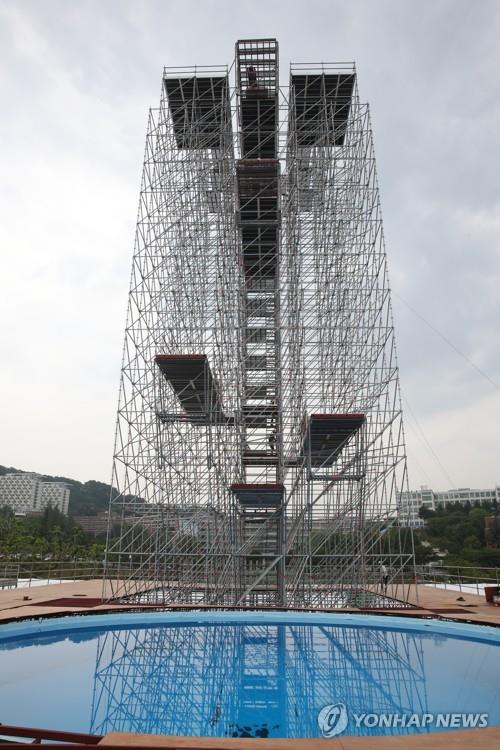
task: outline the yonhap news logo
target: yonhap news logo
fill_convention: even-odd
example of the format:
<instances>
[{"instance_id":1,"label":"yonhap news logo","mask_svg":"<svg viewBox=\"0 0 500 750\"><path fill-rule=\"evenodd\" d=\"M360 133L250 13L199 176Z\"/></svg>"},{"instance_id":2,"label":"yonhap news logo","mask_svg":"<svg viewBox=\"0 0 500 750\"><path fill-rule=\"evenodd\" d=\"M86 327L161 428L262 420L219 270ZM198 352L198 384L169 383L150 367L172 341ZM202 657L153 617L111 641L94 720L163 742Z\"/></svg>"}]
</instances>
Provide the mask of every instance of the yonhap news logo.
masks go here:
<instances>
[{"instance_id":1,"label":"yonhap news logo","mask_svg":"<svg viewBox=\"0 0 500 750\"><path fill-rule=\"evenodd\" d=\"M488 726L489 713L410 713L406 714L396 713L367 713L349 712L345 704L340 702L323 706L317 716L317 721L322 737L329 738L337 736L345 732L352 718L351 729L355 735L361 730L386 729L437 729L484 728Z\"/></svg>"},{"instance_id":2,"label":"yonhap news logo","mask_svg":"<svg viewBox=\"0 0 500 750\"><path fill-rule=\"evenodd\" d=\"M329 738L343 733L347 727L349 719L347 708L342 702L336 704L326 705L318 712L317 722L323 737Z\"/></svg>"}]
</instances>

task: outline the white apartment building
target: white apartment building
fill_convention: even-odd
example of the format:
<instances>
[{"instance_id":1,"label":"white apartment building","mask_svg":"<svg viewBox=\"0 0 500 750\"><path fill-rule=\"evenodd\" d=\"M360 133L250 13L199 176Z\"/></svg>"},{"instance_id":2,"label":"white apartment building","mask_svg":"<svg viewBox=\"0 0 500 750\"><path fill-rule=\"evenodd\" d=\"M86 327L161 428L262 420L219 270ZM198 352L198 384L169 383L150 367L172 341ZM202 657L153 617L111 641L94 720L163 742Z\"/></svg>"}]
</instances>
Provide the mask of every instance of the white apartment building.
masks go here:
<instances>
[{"instance_id":1,"label":"white apartment building","mask_svg":"<svg viewBox=\"0 0 500 750\"><path fill-rule=\"evenodd\" d=\"M65 483L44 481L37 473L13 473L0 476L0 507L7 505L13 509L15 513L21 513L40 512L50 505L59 509L62 513L67 514L69 505L70 489Z\"/></svg>"},{"instance_id":2,"label":"white apartment building","mask_svg":"<svg viewBox=\"0 0 500 750\"><path fill-rule=\"evenodd\" d=\"M461 488L444 491L435 491L423 485L420 490L401 493L399 507L399 518L402 525L418 528L424 526L424 521L419 516L420 507L424 507L430 510L434 510L449 503L458 502L463 505L467 503L473 505L477 503L481 504L495 502L500 503L500 485L492 489L481 489Z\"/></svg>"},{"instance_id":3,"label":"white apartment building","mask_svg":"<svg viewBox=\"0 0 500 750\"><path fill-rule=\"evenodd\" d=\"M69 486L62 482L48 482L40 481L37 488L36 511L44 510L48 505L58 508L62 513L67 514L69 506L70 491Z\"/></svg>"},{"instance_id":4,"label":"white apartment building","mask_svg":"<svg viewBox=\"0 0 500 750\"><path fill-rule=\"evenodd\" d=\"M33 511L36 505L36 500L38 480L38 475L31 473L25 473L21 474L8 474L0 477L0 507L7 505L13 509L16 513L27 513Z\"/></svg>"}]
</instances>

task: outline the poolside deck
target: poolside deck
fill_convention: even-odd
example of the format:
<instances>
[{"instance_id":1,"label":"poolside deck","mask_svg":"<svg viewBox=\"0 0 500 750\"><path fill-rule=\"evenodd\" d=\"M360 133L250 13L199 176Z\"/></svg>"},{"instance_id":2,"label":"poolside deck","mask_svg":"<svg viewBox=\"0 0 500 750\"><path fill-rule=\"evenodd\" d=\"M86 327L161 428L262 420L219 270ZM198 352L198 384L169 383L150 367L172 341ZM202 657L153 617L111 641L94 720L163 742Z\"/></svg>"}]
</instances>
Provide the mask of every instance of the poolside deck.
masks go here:
<instances>
[{"instance_id":1,"label":"poolside deck","mask_svg":"<svg viewBox=\"0 0 500 750\"><path fill-rule=\"evenodd\" d=\"M147 735L119 732L111 732L103 737L99 735L89 735L23 727L5 726L4 734L0 734L0 750L11 750L16 747L20 750L27 750L34 744L42 743L45 750L94 750L101 745L108 750L121 750L125 748L161 748L165 750L260 750L333 750L397 750L402 747L406 750L446 750L451 747L455 750L495 750L499 747L500 727L457 731L408 736L368 737L346 737L330 739L315 738L297 739L257 739Z\"/></svg>"},{"instance_id":2,"label":"poolside deck","mask_svg":"<svg viewBox=\"0 0 500 750\"><path fill-rule=\"evenodd\" d=\"M350 737L331 739L251 739L209 738L143 735L114 732L105 736L99 743L109 749L121 747L143 748L162 748L166 750L402 750L476 750L497 750L500 746L500 727L456 731L408 736L372 737Z\"/></svg>"},{"instance_id":3,"label":"poolside deck","mask_svg":"<svg viewBox=\"0 0 500 750\"><path fill-rule=\"evenodd\" d=\"M84 580L14 589L0 590L0 623L9 621L75 613L129 609L129 606L102 604L102 578L92 580Z\"/></svg>"},{"instance_id":4,"label":"poolside deck","mask_svg":"<svg viewBox=\"0 0 500 750\"><path fill-rule=\"evenodd\" d=\"M500 626L500 607L487 603L482 595L473 594L436 588L430 585L412 585L410 589L409 602L421 610L429 612L433 616L438 615L443 618L466 622L496 626ZM459 601L462 596L464 601Z\"/></svg>"},{"instance_id":5,"label":"poolside deck","mask_svg":"<svg viewBox=\"0 0 500 750\"><path fill-rule=\"evenodd\" d=\"M119 605L102 602L102 579L96 579L18 589L0 590L0 622L47 616L67 615L73 613L112 611L153 608L157 608L152 605ZM415 608L411 609L386 609L368 610L373 614L407 617L433 617L494 626L500 626L500 608L486 603L484 596L435 588L431 586L419 584L410 586L409 601ZM323 610L340 614L344 612L356 613L369 611L355 608L345 609ZM178 609L190 609L189 605L163 605L159 608ZM196 605L197 609L212 609L203 605ZM393 594L390 585L387 591L388 597Z\"/></svg>"}]
</instances>

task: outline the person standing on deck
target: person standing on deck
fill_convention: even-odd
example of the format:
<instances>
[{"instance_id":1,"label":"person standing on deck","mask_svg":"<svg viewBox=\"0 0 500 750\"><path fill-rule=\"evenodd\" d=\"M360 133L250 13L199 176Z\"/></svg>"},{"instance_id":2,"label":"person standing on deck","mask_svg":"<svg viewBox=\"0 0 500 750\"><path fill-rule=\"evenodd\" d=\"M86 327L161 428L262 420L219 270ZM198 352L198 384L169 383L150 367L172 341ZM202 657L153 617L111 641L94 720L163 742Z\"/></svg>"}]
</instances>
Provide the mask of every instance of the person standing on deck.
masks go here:
<instances>
[{"instance_id":1,"label":"person standing on deck","mask_svg":"<svg viewBox=\"0 0 500 750\"><path fill-rule=\"evenodd\" d=\"M381 588L383 593L386 593L388 584L389 577L388 570L385 564L380 560L380 570Z\"/></svg>"}]
</instances>

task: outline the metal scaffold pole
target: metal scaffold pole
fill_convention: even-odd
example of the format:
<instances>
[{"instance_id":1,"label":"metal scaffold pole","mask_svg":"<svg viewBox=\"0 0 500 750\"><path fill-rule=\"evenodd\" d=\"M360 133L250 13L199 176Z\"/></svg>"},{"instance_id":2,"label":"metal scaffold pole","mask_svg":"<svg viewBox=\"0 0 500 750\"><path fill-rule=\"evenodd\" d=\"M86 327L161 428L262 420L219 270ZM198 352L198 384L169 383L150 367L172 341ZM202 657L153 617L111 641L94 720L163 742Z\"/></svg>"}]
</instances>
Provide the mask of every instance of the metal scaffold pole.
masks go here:
<instances>
[{"instance_id":1,"label":"metal scaffold pole","mask_svg":"<svg viewBox=\"0 0 500 750\"><path fill-rule=\"evenodd\" d=\"M386 257L368 106L359 100L355 67L351 64L291 65L288 86L280 86L278 43L273 38L237 41L233 83L226 67L164 70L160 108L150 112L130 290L118 413L106 565L106 589L113 600L163 604L325 608L406 606L413 562L411 530L399 527L398 500L406 485L406 458Z\"/></svg>"}]
</instances>

